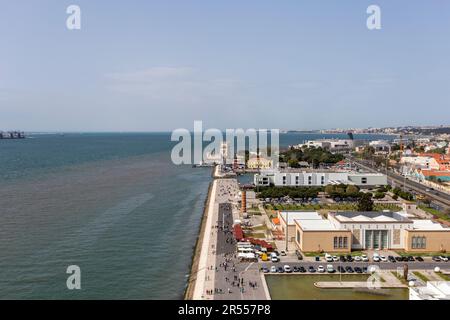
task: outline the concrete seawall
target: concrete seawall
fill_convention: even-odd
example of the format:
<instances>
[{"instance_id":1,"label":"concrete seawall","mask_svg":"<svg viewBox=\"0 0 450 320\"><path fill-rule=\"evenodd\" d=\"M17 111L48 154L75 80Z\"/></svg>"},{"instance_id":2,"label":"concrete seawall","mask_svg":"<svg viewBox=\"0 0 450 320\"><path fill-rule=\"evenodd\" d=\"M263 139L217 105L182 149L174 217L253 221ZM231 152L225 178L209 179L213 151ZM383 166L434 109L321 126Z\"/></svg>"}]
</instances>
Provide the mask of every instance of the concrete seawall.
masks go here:
<instances>
[{"instance_id":1,"label":"concrete seawall","mask_svg":"<svg viewBox=\"0 0 450 320\"><path fill-rule=\"evenodd\" d=\"M194 291L197 284L197 280L200 268L199 264L201 255L202 246L203 246L207 220L209 206L212 199L212 194L213 182L211 182L208 187L208 191L204 206L202 218L200 225L197 239L192 258L190 275L188 281L184 295L184 300L190 300L194 299ZM215 174L215 168L213 168L211 176L214 178Z\"/></svg>"}]
</instances>

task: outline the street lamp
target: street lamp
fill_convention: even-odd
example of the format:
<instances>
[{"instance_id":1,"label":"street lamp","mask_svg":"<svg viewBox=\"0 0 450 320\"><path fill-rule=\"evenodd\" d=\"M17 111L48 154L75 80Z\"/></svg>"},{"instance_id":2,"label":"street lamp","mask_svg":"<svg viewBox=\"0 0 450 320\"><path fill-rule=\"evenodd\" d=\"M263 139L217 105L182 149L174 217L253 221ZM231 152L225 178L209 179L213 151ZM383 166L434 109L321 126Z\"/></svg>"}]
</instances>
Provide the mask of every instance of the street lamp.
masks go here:
<instances>
[{"instance_id":1,"label":"street lamp","mask_svg":"<svg viewBox=\"0 0 450 320\"><path fill-rule=\"evenodd\" d=\"M286 252L288 252L288 236L289 220L289 214L287 210L286 212L286 230L285 234L286 233L285 237L286 239L285 238L286 246Z\"/></svg>"}]
</instances>

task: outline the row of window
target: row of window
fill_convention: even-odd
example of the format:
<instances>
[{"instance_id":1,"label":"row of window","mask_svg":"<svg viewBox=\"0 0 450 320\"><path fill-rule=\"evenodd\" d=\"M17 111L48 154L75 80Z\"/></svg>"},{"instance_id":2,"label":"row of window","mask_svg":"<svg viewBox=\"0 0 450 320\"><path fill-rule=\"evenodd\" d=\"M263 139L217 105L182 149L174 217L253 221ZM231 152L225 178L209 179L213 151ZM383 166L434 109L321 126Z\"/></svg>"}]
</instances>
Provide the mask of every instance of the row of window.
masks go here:
<instances>
[{"instance_id":1,"label":"row of window","mask_svg":"<svg viewBox=\"0 0 450 320\"><path fill-rule=\"evenodd\" d=\"M283 185L286 185L287 183L287 177L283 175L282 180ZM308 176L308 185L311 185L312 183L312 176ZM298 185L299 185L299 176L295 176L295 184ZM321 176L321 184L324 185L325 183L325 177L323 176Z\"/></svg>"},{"instance_id":2,"label":"row of window","mask_svg":"<svg viewBox=\"0 0 450 320\"><path fill-rule=\"evenodd\" d=\"M413 236L412 239L412 243L411 245L412 249L425 249L426 247L426 237L424 236Z\"/></svg>"},{"instance_id":3,"label":"row of window","mask_svg":"<svg viewBox=\"0 0 450 320\"><path fill-rule=\"evenodd\" d=\"M334 249L347 249L348 247L348 237L343 237L339 236L341 237L334 237Z\"/></svg>"}]
</instances>

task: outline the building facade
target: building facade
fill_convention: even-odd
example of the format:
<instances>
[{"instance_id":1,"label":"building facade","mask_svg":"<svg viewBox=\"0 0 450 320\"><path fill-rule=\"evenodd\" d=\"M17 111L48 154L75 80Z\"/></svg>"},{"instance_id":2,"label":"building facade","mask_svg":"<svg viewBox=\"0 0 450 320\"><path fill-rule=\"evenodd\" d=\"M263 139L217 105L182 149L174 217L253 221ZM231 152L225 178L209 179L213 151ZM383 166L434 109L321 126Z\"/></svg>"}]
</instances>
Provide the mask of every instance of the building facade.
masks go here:
<instances>
[{"instance_id":1,"label":"building facade","mask_svg":"<svg viewBox=\"0 0 450 320\"><path fill-rule=\"evenodd\" d=\"M385 249L400 250L411 252L444 252L450 250L450 229L430 220L411 220L405 212L336 212L329 213L327 219L321 219L301 218L295 219L295 241L299 249L303 251L348 252L352 250L381 250Z\"/></svg>"},{"instance_id":2,"label":"building facade","mask_svg":"<svg viewBox=\"0 0 450 320\"><path fill-rule=\"evenodd\" d=\"M325 186L329 184L350 184L360 186L370 186L387 185L387 179L386 175L379 173L364 173L352 172L317 171L312 170L296 171L290 171L268 170L254 175L254 184L258 186L267 186L271 185L278 186Z\"/></svg>"}]
</instances>

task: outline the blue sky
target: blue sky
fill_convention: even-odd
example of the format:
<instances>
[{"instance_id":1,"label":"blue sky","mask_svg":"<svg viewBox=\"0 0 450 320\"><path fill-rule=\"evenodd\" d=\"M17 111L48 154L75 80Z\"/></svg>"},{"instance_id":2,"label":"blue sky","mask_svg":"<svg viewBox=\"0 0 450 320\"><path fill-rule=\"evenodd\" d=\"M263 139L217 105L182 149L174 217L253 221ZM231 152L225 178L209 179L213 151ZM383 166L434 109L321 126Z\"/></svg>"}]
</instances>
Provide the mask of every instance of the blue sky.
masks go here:
<instances>
[{"instance_id":1,"label":"blue sky","mask_svg":"<svg viewBox=\"0 0 450 320\"><path fill-rule=\"evenodd\" d=\"M239 128L318 129L322 128L384 126L416 124L450 124L450 1L363 1L300 1L229 0L225 1L138 1L60 0L22 1L18 0L0 4L0 129L19 129L31 131L152 131L171 130L181 127L191 129L195 120L203 120L204 127ZM71 31L66 29L66 7L74 3L82 7L81 30ZM382 30L369 31L366 26L367 8L371 3L381 6Z\"/></svg>"}]
</instances>

